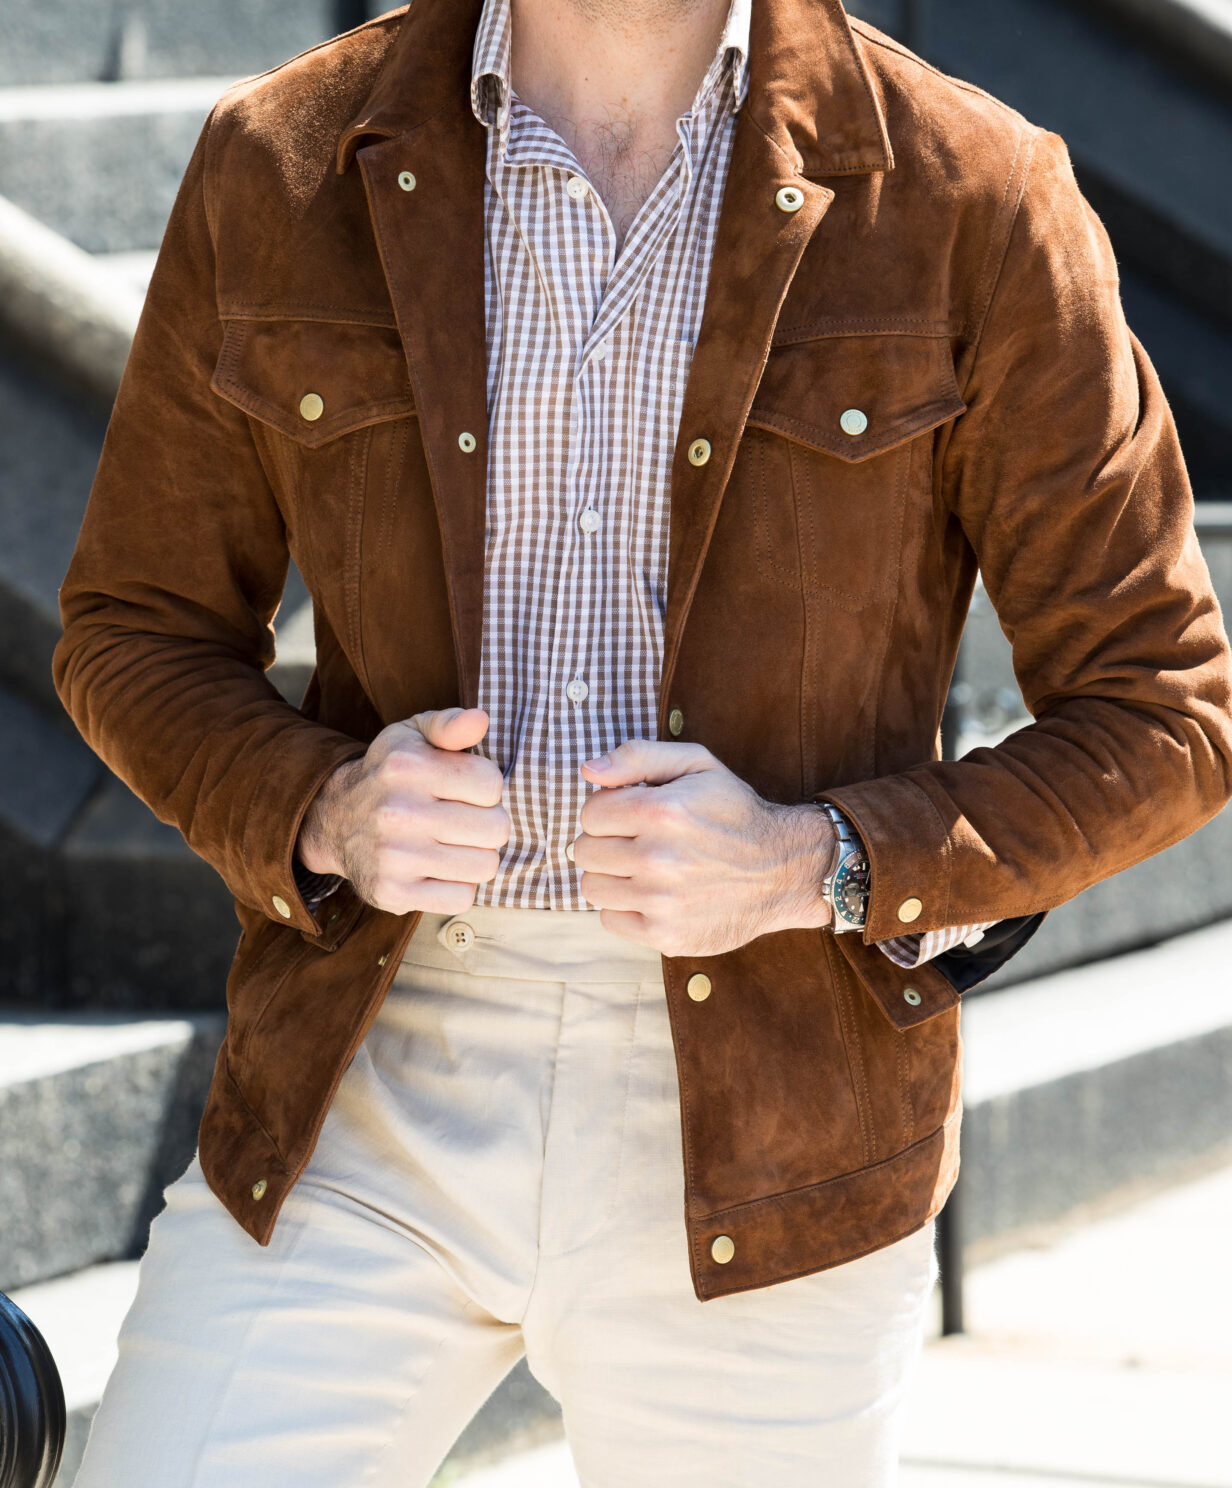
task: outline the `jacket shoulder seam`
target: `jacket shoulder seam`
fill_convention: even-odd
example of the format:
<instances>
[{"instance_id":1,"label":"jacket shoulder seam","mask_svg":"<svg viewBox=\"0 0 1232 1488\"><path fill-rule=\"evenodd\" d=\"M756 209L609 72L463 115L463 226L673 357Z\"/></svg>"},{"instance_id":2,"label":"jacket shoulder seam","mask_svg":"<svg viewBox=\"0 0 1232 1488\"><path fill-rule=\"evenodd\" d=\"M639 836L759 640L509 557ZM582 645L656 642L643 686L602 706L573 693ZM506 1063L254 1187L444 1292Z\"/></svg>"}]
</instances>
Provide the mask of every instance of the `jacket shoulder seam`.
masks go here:
<instances>
[{"instance_id":1,"label":"jacket shoulder seam","mask_svg":"<svg viewBox=\"0 0 1232 1488\"><path fill-rule=\"evenodd\" d=\"M965 92L993 104L997 109L1015 119L1028 123L1024 116L1009 103L975 84L946 72L912 51L901 43L856 16L848 16L852 30L858 33L863 41L892 53L917 66L958 91Z\"/></svg>"},{"instance_id":2,"label":"jacket shoulder seam","mask_svg":"<svg viewBox=\"0 0 1232 1488\"><path fill-rule=\"evenodd\" d=\"M286 69L320 51L333 47L343 40L371 29L383 28L401 20L410 8L408 4L373 18L355 27L327 38L261 71L237 79L229 85L220 98L220 102L236 91L246 86L274 76Z\"/></svg>"},{"instance_id":3,"label":"jacket shoulder seam","mask_svg":"<svg viewBox=\"0 0 1232 1488\"><path fill-rule=\"evenodd\" d=\"M994 271L991 264L997 240L990 235L988 250L981 272L981 283L985 286L982 305L977 308L977 318L972 327L971 361L961 394L964 402L969 402L967 395L980 353L984 334L998 286L1001 280L1013 235L1020 215L1028 178L1039 142L1048 131L1030 124L1020 131L997 213L1003 213L1017 175L1017 194L1000 243L1000 251Z\"/></svg>"}]
</instances>

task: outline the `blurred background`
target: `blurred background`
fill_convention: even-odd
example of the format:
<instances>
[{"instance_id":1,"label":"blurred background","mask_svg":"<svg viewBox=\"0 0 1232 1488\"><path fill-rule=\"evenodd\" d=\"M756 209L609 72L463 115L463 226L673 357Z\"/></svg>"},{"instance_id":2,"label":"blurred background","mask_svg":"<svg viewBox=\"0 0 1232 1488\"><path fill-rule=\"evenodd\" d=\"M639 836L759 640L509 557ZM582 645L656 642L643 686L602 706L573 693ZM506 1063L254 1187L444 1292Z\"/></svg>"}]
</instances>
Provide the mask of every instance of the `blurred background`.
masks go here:
<instances>
[{"instance_id":1,"label":"blurred background","mask_svg":"<svg viewBox=\"0 0 1232 1488\"><path fill-rule=\"evenodd\" d=\"M70 1436L58 1485L69 1488L162 1189L187 1166L222 1026L224 981L237 932L223 884L82 745L52 691L49 659L59 631L56 598L90 486L110 406L171 201L206 113L222 89L378 12L355 0L0 0L0 1036L0 1284L49 1337L66 1384ZM1113 1488L1228 1488L1232 1483L1232 1291L1227 1262L1232 1215L1232 810L1182 843L1056 910L1026 950L967 1000L963 1178L943 1228L946 1286L908 1420L904 1474L907 1488L1098 1484ZM901 40L943 71L977 83L1067 140L1081 186L1108 229L1119 259L1126 316L1157 367L1179 426L1197 498L1199 533L1226 615L1232 615L1232 0L860 0L847 8ZM459 1442L440 1480L567 1487L573 1480L554 1404L519 1365ZM947 716L946 751L960 755L1027 722L997 618L977 591ZM276 686L297 703L313 665L309 600L293 571L277 622Z\"/></svg>"}]
</instances>

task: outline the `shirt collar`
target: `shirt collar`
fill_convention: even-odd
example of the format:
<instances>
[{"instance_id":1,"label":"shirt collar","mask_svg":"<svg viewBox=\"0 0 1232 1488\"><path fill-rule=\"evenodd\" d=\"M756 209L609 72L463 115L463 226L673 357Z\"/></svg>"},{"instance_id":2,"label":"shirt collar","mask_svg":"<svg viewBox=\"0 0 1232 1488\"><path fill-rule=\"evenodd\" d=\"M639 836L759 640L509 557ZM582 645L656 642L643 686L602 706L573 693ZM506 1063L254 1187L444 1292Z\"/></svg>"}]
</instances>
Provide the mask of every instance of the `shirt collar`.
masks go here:
<instances>
[{"instance_id":1,"label":"shirt collar","mask_svg":"<svg viewBox=\"0 0 1232 1488\"><path fill-rule=\"evenodd\" d=\"M496 125L502 133L507 125L510 99L511 0L484 0L474 45L471 84L471 105L476 118L486 126ZM746 98L748 85L748 58L752 0L732 0L716 54L694 99L693 112L697 111L721 78L727 65L731 65L733 80L733 108L739 108Z\"/></svg>"}]
</instances>

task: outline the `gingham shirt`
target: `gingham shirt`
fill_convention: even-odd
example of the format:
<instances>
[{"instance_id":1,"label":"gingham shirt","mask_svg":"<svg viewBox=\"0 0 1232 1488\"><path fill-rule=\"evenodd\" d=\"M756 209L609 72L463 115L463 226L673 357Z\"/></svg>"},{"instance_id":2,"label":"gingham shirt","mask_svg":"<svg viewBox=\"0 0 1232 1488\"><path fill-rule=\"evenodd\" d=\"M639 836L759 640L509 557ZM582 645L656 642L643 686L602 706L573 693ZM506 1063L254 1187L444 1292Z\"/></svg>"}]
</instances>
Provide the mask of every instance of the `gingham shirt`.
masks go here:
<instances>
[{"instance_id":1,"label":"gingham shirt","mask_svg":"<svg viewBox=\"0 0 1232 1488\"><path fill-rule=\"evenodd\" d=\"M484 622L478 703L490 714L490 730L478 749L502 768L511 832L494 879L477 887L478 904L587 911L571 849L589 786L578 765L632 738L655 739L667 582L670 472L692 351L698 335L738 110L746 97L750 0L734 0L720 44L689 111L677 121L678 144L661 179L638 211L620 248L605 206L567 144L511 90L510 78L510 0L485 0L474 46L471 91L474 113L487 130L485 297L489 421ZM974 934L969 925L881 943L887 955L912 967Z\"/></svg>"}]
</instances>

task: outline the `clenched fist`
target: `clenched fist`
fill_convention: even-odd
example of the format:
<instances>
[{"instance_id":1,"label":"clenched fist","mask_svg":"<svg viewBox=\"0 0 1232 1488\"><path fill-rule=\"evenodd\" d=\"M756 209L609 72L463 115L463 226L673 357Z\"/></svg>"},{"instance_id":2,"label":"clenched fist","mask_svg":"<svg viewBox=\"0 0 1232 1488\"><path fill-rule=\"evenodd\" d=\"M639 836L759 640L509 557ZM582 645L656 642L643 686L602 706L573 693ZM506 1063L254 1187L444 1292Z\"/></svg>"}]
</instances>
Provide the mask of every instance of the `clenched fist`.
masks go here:
<instances>
[{"instance_id":1,"label":"clenched fist","mask_svg":"<svg viewBox=\"0 0 1232 1488\"><path fill-rule=\"evenodd\" d=\"M474 902L477 884L490 880L498 870L499 850L508 841L511 824L501 802L503 779L499 768L492 760L467 752L485 736L490 720L484 710L456 708L422 713L387 726L372 742L363 758L342 764L327 780L305 813L296 848L300 861L312 872L339 874L349 880L359 897L379 909L398 914L419 910L449 914L461 912Z\"/></svg>"}]
</instances>

